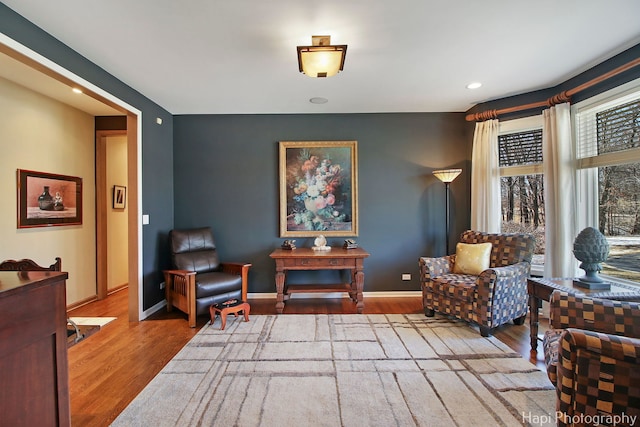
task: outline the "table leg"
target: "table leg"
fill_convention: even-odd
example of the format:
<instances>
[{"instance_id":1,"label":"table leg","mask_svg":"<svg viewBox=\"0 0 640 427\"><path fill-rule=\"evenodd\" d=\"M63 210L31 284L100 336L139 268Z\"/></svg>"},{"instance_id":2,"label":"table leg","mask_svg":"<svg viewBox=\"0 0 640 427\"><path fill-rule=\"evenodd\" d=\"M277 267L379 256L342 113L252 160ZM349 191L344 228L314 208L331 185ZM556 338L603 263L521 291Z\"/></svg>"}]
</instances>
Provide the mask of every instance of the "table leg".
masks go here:
<instances>
[{"instance_id":1,"label":"table leg","mask_svg":"<svg viewBox=\"0 0 640 427\"><path fill-rule=\"evenodd\" d=\"M363 298L364 272L361 270L357 270L355 274L356 298L357 303L356 307L359 314L363 314L364 305Z\"/></svg>"},{"instance_id":2,"label":"table leg","mask_svg":"<svg viewBox=\"0 0 640 427\"><path fill-rule=\"evenodd\" d=\"M275 277L277 296L276 306L276 310L278 314L282 314L284 307L284 292L285 274L281 271L277 271Z\"/></svg>"},{"instance_id":3,"label":"table leg","mask_svg":"<svg viewBox=\"0 0 640 427\"><path fill-rule=\"evenodd\" d=\"M350 277L350 287L349 296L352 301L353 302L357 302L357 298L356 277L356 272L355 270L351 270L349 271Z\"/></svg>"},{"instance_id":4,"label":"table leg","mask_svg":"<svg viewBox=\"0 0 640 427\"><path fill-rule=\"evenodd\" d=\"M537 296L530 295L529 298L530 324L530 335L531 351L537 352L538 340L539 316L539 309L541 305L541 301Z\"/></svg>"}]
</instances>

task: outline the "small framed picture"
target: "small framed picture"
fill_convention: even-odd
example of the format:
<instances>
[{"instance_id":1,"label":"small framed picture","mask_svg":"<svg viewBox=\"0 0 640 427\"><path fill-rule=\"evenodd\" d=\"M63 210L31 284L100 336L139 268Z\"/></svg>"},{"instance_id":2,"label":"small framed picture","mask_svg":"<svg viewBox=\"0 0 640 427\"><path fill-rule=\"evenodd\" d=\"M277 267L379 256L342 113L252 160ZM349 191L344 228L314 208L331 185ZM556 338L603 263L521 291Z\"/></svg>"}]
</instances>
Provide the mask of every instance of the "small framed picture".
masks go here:
<instances>
[{"instance_id":1,"label":"small framed picture","mask_svg":"<svg viewBox=\"0 0 640 427\"><path fill-rule=\"evenodd\" d=\"M115 185L113 188L113 209L124 209L126 205L126 187L124 186Z\"/></svg>"}]
</instances>

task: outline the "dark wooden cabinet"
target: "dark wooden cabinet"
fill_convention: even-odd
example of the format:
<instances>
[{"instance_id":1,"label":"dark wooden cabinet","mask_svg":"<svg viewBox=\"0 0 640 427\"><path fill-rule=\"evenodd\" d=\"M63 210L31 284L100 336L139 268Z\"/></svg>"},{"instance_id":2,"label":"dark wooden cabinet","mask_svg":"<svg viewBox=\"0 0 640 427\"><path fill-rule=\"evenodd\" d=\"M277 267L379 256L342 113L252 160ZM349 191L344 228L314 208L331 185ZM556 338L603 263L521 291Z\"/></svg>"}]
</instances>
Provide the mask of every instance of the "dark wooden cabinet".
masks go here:
<instances>
[{"instance_id":1,"label":"dark wooden cabinet","mask_svg":"<svg viewBox=\"0 0 640 427\"><path fill-rule=\"evenodd\" d=\"M70 412L66 323L66 281L68 274L64 272L30 271L7 272L1 271L0 279L0 426L70 426Z\"/></svg>"}]
</instances>

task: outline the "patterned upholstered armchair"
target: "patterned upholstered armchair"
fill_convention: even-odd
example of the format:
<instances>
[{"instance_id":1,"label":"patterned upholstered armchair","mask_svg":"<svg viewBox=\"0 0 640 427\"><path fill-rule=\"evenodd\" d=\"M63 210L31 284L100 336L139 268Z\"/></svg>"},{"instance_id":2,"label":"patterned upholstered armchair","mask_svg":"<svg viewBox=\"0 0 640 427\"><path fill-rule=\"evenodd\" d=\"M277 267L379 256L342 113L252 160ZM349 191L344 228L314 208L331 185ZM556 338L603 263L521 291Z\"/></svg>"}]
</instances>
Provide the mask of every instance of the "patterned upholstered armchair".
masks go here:
<instances>
[{"instance_id":1,"label":"patterned upholstered armchair","mask_svg":"<svg viewBox=\"0 0 640 427\"><path fill-rule=\"evenodd\" d=\"M509 233L497 234L478 232L469 230L462 233L460 243L467 244L490 243L491 247L487 268L477 274L455 274L456 255L434 258L423 257L419 259L424 310L427 317L433 316L435 311L478 324L482 336L489 336L494 328L510 321L520 325L524 323L528 306L527 283L535 241L533 235Z\"/></svg>"},{"instance_id":2,"label":"patterned upholstered armchair","mask_svg":"<svg viewBox=\"0 0 640 427\"><path fill-rule=\"evenodd\" d=\"M558 426L572 426L573 422L597 416L604 417L616 415L620 416L635 417L636 422L640 424L640 303L599 299L573 295L556 290L552 294L550 301L550 329L545 334L543 342L548 376L556 388L558 396L557 402ZM617 425L630 425L621 418Z\"/></svg>"}]
</instances>

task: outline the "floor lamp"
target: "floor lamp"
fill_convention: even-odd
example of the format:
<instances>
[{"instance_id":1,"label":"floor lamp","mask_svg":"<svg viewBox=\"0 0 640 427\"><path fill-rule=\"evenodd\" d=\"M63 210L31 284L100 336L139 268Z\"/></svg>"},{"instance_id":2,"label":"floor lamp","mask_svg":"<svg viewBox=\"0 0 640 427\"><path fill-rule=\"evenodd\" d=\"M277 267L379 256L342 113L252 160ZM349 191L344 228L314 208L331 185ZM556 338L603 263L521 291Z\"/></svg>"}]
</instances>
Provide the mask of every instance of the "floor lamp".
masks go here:
<instances>
[{"instance_id":1,"label":"floor lamp","mask_svg":"<svg viewBox=\"0 0 640 427\"><path fill-rule=\"evenodd\" d=\"M445 170L439 170L433 171L433 174L445 184L446 212L446 255L449 255L449 243L450 221L450 197L449 192L450 184L462 171L462 169L447 169Z\"/></svg>"}]
</instances>

